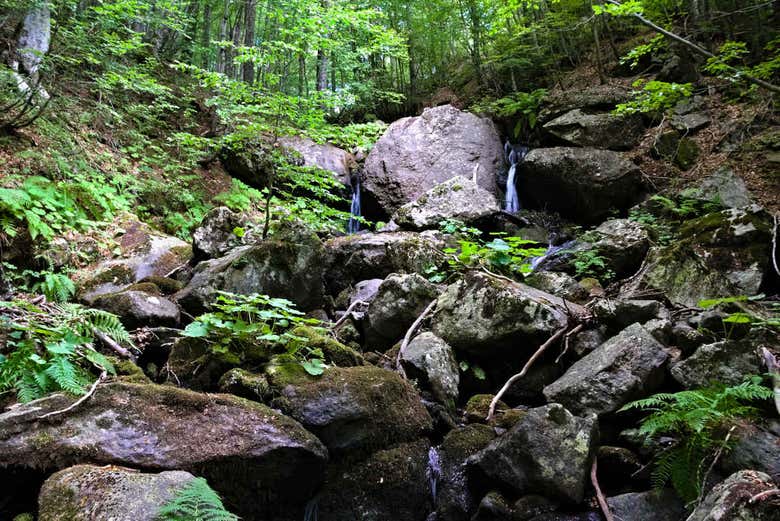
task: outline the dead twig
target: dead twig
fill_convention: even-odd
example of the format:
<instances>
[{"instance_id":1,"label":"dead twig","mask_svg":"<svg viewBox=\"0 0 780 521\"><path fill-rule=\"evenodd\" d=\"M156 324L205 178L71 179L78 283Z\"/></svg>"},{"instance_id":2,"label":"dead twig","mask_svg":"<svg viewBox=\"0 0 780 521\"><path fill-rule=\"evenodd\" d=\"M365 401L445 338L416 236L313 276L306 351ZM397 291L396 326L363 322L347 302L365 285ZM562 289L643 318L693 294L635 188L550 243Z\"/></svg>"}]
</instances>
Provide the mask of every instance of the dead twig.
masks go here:
<instances>
[{"instance_id":1,"label":"dead twig","mask_svg":"<svg viewBox=\"0 0 780 521\"><path fill-rule=\"evenodd\" d=\"M396 360L396 368L403 378L406 378L406 374L401 363L401 357L403 352L407 346L416 330L429 313L431 313L437 304L437 299L434 299L417 318L407 331L404 337L398 352Z\"/></svg>"},{"instance_id":2,"label":"dead twig","mask_svg":"<svg viewBox=\"0 0 780 521\"><path fill-rule=\"evenodd\" d=\"M536 360L545 352L547 348L558 340L568 330L568 324L558 330L543 344L539 348L529 359L521 371L510 378L493 398L491 402L486 420L488 421L492 420L495 410L497 404L500 399L514 383L524 377Z\"/></svg>"},{"instance_id":3,"label":"dead twig","mask_svg":"<svg viewBox=\"0 0 780 521\"><path fill-rule=\"evenodd\" d=\"M780 495L780 488L775 488L773 489L769 489L759 493L753 496L748 500L749 504L753 504L757 502L765 499L772 496L776 495Z\"/></svg>"},{"instance_id":4,"label":"dead twig","mask_svg":"<svg viewBox=\"0 0 780 521\"><path fill-rule=\"evenodd\" d=\"M777 214L774 217L774 226L772 244L772 256L773 266L779 277L780 275L780 267L778 267L777 254L777 247L778 229L780 225Z\"/></svg>"},{"instance_id":5,"label":"dead twig","mask_svg":"<svg viewBox=\"0 0 780 521\"><path fill-rule=\"evenodd\" d=\"M128 350L124 348L107 335L101 331L96 328L92 328L93 334L98 338L106 345L123 357L130 359L134 358L133 357L132 353Z\"/></svg>"},{"instance_id":6,"label":"dead twig","mask_svg":"<svg viewBox=\"0 0 780 521\"><path fill-rule=\"evenodd\" d=\"M700 505L704 499L707 481L713 469L720 458L732 435L737 426L733 425L729 430L726 436L716 452L705 474L703 475L701 485L701 491L697 501L697 505Z\"/></svg>"},{"instance_id":7,"label":"dead twig","mask_svg":"<svg viewBox=\"0 0 780 521\"><path fill-rule=\"evenodd\" d=\"M555 361L557 365L564 355L568 352L570 344L570 338L580 332L584 328L584 324L578 324L577 326L566 334L564 340L564 348L560 354Z\"/></svg>"},{"instance_id":8,"label":"dead twig","mask_svg":"<svg viewBox=\"0 0 780 521\"><path fill-rule=\"evenodd\" d=\"M42 419L62 414L74 409L87 400L94 394L99 384L103 382L107 377L107 371L103 370L97 380L94 382L89 390L86 394L66 408L59 410L50 412L38 417L38 419Z\"/></svg>"},{"instance_id":9,"label":"dead twig","mask_svg":"<svg viewBox=\"0 0 780 521\"><path fill-rule=\"evenodd\" d=\"M330 330L334 330L344 322L347 320L354 308L360 305L368 305L365 301L360 300L356 300L351 304L340 318L330 326Z\"/></svg>"},{"instance_id":10,"label":"dead twig","mask_svg":"<svg viewBox=\"0 0 780 521\"><path fill-rule=\"evenodd\" d=\"M591 482L594 488L599 505L606 521L614 521L614 519L604 496L600 488L597 477L597 457L594 456L590 474Z\"/></svg>"}]
</instances>

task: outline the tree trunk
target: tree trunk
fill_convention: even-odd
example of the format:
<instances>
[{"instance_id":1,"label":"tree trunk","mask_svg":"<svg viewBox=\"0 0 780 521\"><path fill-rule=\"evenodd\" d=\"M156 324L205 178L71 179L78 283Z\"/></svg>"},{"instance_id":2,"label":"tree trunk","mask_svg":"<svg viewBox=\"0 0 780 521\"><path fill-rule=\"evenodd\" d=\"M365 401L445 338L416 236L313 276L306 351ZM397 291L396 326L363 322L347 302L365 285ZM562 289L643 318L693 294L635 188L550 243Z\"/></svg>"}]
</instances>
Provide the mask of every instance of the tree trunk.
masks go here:
<instances>
[{"instance_id":1,"label":"tree trunk","mask_svg":"<svg viewBox=\"0 0 780 521\"><path fill-rule=\"evenodd\" d=\"M245 9L245 22L244 47L254 47L255 43L255 31L257 4L257 0L246 0ZM243 81L250 84L254 83L255 69L255 64L253 60L243 62Z\"/></svg>"},{"instance_id":2,"label":"tree trunk","mask_svg":"<svg viewBox=\"0 0 780 521\"><path fill-rule=\"evenodd\" d=\"M222 17L220 23L219 41L223 42L227 40L227 29L230 5L230 0L224 0ZM228 49L220 45L217 64L217 72L225 74L227 71L227 64L229 56Z\"/></svg>"},{"instance_id":3,"label":"tree trunk","mask_svg":"<svg viewBox=\"0 0 780 521\"><path fill-rule=\"evenodd\" d=\"M204 6L203 15L203 24L201 42L201 66L207 69L210 64L211 32L211 2L207 1Z\"/></svg>"}]
</instances>

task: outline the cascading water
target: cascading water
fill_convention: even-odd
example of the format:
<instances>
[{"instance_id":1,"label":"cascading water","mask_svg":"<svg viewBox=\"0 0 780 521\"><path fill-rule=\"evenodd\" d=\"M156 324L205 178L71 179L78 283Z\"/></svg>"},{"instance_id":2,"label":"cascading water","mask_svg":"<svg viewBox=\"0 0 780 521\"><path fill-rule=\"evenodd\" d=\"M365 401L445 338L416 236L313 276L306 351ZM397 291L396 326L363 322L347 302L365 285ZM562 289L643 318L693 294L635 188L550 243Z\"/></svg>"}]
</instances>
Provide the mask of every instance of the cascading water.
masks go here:
<instances>
[{"instance_id":1,"label":"cascading water","mask_svg":"<svg viewBox=\"0 0 780 521\"><path fill-rule=\"evenodd\" d=\"M518 167L528 152L528 147L521 145L512 145L507 141L504 148L510 167L507 180L505 202L505 211L512 213L517 213L520 209L519 199L516 187L516 178Z\"/></svg>"},{"instance_id":2,"label":"cascading water","mask_svg":"<svg viewBox=\"0 0 780 521\"><path fill-rule=\"evenodd\" d=\"M359 177L355 177L352 182L352 198L350 211L351 215L348 225L348 233L352 234L358 232L360 227L360 221L356 218L361 216L361 206L360 183Z\"/></svg>"},{"instance_id":3,"label":"cascading water","mask_svg":"<svg viewBox=\"0 0 780 521\"><path fill-rule=\"evenodd\" d=\"M441 468L439 452L437 446L431 446L428 452L428 462L426 470L426 474L429 484L434 511L427 516L426 521L438 521L438 517L435 509L436 505L437 491L438 483L441 477Z\"/></svg>"}]
</instances>

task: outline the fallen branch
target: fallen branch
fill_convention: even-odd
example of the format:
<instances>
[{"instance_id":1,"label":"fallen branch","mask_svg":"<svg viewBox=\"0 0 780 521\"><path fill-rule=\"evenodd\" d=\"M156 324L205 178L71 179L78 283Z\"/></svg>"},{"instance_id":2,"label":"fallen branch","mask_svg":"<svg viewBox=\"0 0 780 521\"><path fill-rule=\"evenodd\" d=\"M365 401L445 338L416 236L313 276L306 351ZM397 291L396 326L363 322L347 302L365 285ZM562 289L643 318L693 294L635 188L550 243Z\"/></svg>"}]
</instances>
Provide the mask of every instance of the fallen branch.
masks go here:
<instances>
[{"instance_id":1,"label":"fallen branch","mask_svg":"<svg viewBox=\"0 0 780 521\"><path fill-rule=\"evenodd\" d=\"M510 378L493 398L491 402L486 420L488 421L492 420L495 410L497 404L500 399L514 383L524 377L535 361L544 353L546 349L561 337L568 330L568 324L555 332L529 359L524 366L521 371Z\"/></svg>"},{"instance_id":2,"label":"fallen branch","mask_svg":"<svg viewBox=\"0 0 780 521\"><path fill-rule=\"evenodd\" d=\"M569 350L570 342L570 338L578 333L583 329L584 325L579 323L577 326L566 334L564 340L564 348L560 354L555 361L557 365L562 358Z\"/></svg>"},{"instance_id":3,"label":"fallen branch","mask_svg":"<svg viewBox=\"0 0 780 521\"><path fill-rule=\"evenodd\" d=\"M604 496L600 488L597 477L597 457L594 455L593 461L590 474L591 482L595 490L598 503L606 521L614 521L614 519Z\"/></svg>"},{"instance_id":4,"label":"fallen branch","mask_svg":"<svg viewBox=\"0 0 780 521\"><path fill-rule=\"evenodd\" d=\"M117 353L125 358L132 359L133 357L132 353L128 350L124 348L103 332L96 328L92 328L93 334L98 338L105 344Z\"/></svg>"},{"instance_id":5,"label":"fallen branch","mask_svg":"<svg viewBox=\"0 0 780 521\"><path fill-rule=\"evenodd\" d=\"M772 376L773 380L774 399L776 408L780 415L780 365L773 353L769 351L766 347L762 347L761 351L764 362L767 367L767 372Z\"/></svg>"},{"instance_id":6,"label":"fallen branch","mask_svg":"<svg viewBox=\"0 0 780 521\"><path fill-rule=\"evenodd\" d=\"M757 502L765 499L772 496L776 495L780 495L780 488L775 488L773 489L769 489L759 493L753 496L748 500L749 504L753 504Z\"/></svg>"},{"instance_id":7,"label":"fallen branch","mask_svg":"<svg viewBox=\"0 0 780 521\"><path fill-rule=\"evenodd\" d=\"M345 321L347 320L349 316L353 309L359 305L367 305L366 301L357 300L351 304L340 318L330 326L330 329L334 330Z\"/></svg>"},{"instance_id":8,"label":"fallen branch","mask_svg":"<svg viewBox=\"0 0 780 521\"><path fill-rule=\"evenodd\" d=\"M407 346L416 330L429 313L431 313L437 304L437 299L434 299L417 318L407 331L404 337L398 352L396 360L396 368L403 378L406 378L406 374L401 363L401 356L404 350Z\"/></svg>"},{"instance_id":9,"label":"fallen branch","mask_svg":"<svg viewBox=\"0 0 780 521\"><path fill-rule=\"evenodd\" d=\"M772 256L773 266L779 277L780 275L780 267L778 267L777 254L777 247L778 229L780 225L776 214L774 217L774 226L772 244Z\"/></svg>"},{"instance_id":10,"label":"fallen branch","mask_svg":"<svg viewBox=\"0 0 780 521\"><path fill-rule=\"evenodd\" d=\"M107 377L107 371L104 370L93 384L87 393L79 399L69 406L63 409L55 411L50 412L37 418L42 419L47 418L53 416L62 414L74 409L87 400L94 394L99 384L103 382Z\"/></svg>"}]
</instances>

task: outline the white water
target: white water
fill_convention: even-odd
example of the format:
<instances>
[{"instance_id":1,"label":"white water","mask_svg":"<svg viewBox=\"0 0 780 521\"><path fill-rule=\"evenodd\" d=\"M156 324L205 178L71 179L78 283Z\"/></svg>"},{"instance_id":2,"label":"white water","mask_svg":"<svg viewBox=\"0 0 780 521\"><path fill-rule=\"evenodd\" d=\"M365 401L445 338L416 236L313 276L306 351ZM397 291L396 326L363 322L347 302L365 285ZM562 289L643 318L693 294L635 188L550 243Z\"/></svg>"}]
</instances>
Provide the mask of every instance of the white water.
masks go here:
<instances>
[{"instance_id":1,"label":"white water","mask_svg":"<svg viewBox=\"0 0 780 521\"><path fill-rule=\"evenodd\" d=\"M435 506L437 493L437 487L441 474L441 468L439 455L437 447L433 446L429 448L428 457L428 463L426 473L429 483L433 503Z\"/></svg>"},{"instance_id":2,"label":"white water","mask_svg":"<svg viewBox=\"0 0 780 521\"><path fill-rule=\"evenodd\" d=\"M348 225L348 233L352 234L358 232L360 227L360 222L355 218L361 216L361 206L360 183L359 178L355 178L353 185L353 191L350 211L351 215Z\"/></svg>"},{"instance_id":3,"label":"white water","mask_svg":"<svg viewBox=\"0 0 780 521\"><path fill-rule=\"evenodd\" d=\"M510 165L506 187L505 204L505 211L512 213L517 213L520 209L520 205L519 198L516 186L516 178L519 164L521 163L528 151L528 148L522 145L512 145L507 141L504 148L507 155L507 159Z\"/></svg>"}]
</instances>

